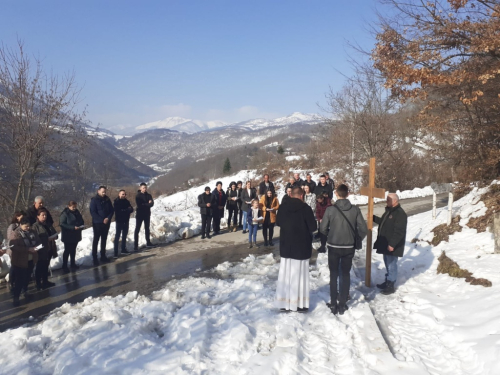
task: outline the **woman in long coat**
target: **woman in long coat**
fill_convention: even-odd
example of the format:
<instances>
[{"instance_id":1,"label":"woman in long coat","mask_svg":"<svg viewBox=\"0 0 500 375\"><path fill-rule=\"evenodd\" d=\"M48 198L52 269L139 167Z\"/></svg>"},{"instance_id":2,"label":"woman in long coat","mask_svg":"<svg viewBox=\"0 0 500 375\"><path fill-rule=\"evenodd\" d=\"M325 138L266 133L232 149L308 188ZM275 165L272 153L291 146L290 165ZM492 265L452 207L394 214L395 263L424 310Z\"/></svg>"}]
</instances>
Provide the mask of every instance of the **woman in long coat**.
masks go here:
<instances>
[{"instance_id":1,"label":"woman in long coat","mask_svg":"<svg viewBox=\"0 0 500 375\"><path fill-rule=\"evenodd\" d=\"M262 226L263 230L264 244L266 246L274 246L273 240L274 228L276 221L276 217L279 206L279 202L273 191L269 190L262 196L260 200L260 206L263 212L264 221Z\"/></svg>"}]
</instances>

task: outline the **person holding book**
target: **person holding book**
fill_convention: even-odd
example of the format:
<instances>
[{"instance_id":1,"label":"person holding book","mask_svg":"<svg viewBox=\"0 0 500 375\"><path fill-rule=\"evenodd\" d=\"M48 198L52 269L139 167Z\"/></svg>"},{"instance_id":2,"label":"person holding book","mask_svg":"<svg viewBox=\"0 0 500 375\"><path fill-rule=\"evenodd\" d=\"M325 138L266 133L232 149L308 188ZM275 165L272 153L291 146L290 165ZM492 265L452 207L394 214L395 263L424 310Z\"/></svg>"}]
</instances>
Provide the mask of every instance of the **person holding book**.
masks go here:
<instances>
[{"instance_id":1,"label":"person holding book","mask_svg":"<svg viewBox=\"0 0 500 375\"><path fill-rule=\"evenodd\" d=\"M57 257L57 247L54 241L58 238L57 233L53 226L47 220L47 210L43 208L38 210L36 223L32 227L33 231L39 236L42 247L38 251L38 261L35 270L35 280L38 290L40 290L55 286L56 284L48 281L50 260Z\"/></svg>"},{"instance_id":2,"label":"person holding book","mask_svg":"<svg viewBox=\"0 0 500 375\"><path fill-rule=\"evenodd\" d=\"M279 202L273 191L268 190L266 195L262 196L260 201L260 205L262 209L264 219L262 227L263 228L264 246L274 246L273 240L274 228L276 220L277 211L279 207Z\"/></svg>"},{"instance_id":3,"label":"person holding book","mask_svg":"<svg viewBox=\"0 0 500 375\"><path fill-rule=\"evenodd\" d=\"M247 215L247 220L249 231L249 248L257 247L256 238L259 225L263 220L262 211L259 207L259 200L255 199L251 201L251 206L248 210Z\"/></svg>"}]
</instances>

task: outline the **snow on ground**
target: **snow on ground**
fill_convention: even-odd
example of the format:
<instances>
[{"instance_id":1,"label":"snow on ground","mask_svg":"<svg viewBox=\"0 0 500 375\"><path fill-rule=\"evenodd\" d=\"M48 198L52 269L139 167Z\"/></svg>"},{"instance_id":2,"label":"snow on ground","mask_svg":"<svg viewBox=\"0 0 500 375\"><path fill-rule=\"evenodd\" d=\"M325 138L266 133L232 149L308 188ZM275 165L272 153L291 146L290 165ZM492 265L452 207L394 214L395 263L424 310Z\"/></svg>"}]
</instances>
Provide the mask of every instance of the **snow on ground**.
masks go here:
<instances>
[{"instance_id":1,"label":"snow on ground","mask_svg":"<svg viewBox=\"0 0 500 375\"><path fill-rule=\"evenodd\" d=\"M442 208L433 222L430 211L410 217L405 255L399 262L400 274L395 295L383 296L376 289L363 287L363 269L359 267L352 270L350 308L344 316L332 316L325 304L329 299L329 274L327 254L319 254L316 264L311 266L311 301L309 314L282 314L275 309L273 303L279 264L272 254L256 257L251 255L239 263L222 263L208 273L172 281L150 296L141 296L134 292L115 297L89 298L75 305L66 304L55 310L41 323L0 333L1 369L4 374L98 374L105 373L138 374L164 373L173 374L387 374L499 374L500 367L497 359L500 353L500 302L497 297L500 291L500 256L493 254L493 235L465 227L435 248L423 241L432 239L431 229L446 221L447 208ZM436 274L437 258L442 250L477 277L488 278L494 285L490 288L472 286L463 280ZM471 193L454 203L452 214L461 216L463 225L471 218L484 213L484 204L477 199L486 189L474 189ZM381 256L373 254L372 281L381 282L385 271L381 263ZM392 350L391 355L373 319L372 311ZM357 265L364 256L362 251L357 253ZM413 237L421 240L412 245Z\"/></svg>"},{"instance_id":2,"label":"snow on ground","mask_svg":"<svg viewBox=\"0 0 500 375\"><path fill-rule=\"evenodd\" d=\"M483 202L478 197L488 189L476 189L453 204L453 216L461 215L462 231L451 235L448 242L441 242L436 248L427 243L433 239L432 228L447 221L448 208L437 209L437 220L432 220L431 211L409 217L405 255L399 262L399 274L396 293L390 296L376 295L370 304L380 324L387 327L389 340L394 349L396 357L402 361L413 361L423 364L429 373L442 375L449 374L500 374L500 364L497 360L500 354L500 302L497 297L500 292L500 256L494 253L494 238L491 232L480 233L466 226L470 218L483 215L486 211ZM475 277L489 279L493 287L473 286L460 279L437 273L438 258L443 251L462 267L472 272ZM385 272L381 255L374 255L372 277L375 283L383 282ZM410 243L414 237L421 240L414 244Z\"/></svg>"},{"instance_id":3,"label":"snow on ground","mask_svg":"<svg viewBox=\"0 0 500 375\"><path fill-rule=\"evenodd\" d=\"M332 315L324 304L328 299L328 274L327 257L321 254L317 266L311 266L311 314L281 314L273 306L274 295L279 265L270 253L259 257L249 256L243 262L234 264L222 263L211 272L217 277L193 277L169 282L164 288L148 297L133 292L117 297L89 298L75 305L66 304L56 310L44 321L34 326L15 329L0 334L0 350L3 358L2 373L7 374L31 373L36 374L96 374L109 373L132 374L332 374L394 374L406 369L412 374L418 374L415 364L394 361L381 339L375 348L371 342L379 336L367 303L359 292L352 293L355 303L349 313L339 318Z\"/></svg>"}]
</instances>

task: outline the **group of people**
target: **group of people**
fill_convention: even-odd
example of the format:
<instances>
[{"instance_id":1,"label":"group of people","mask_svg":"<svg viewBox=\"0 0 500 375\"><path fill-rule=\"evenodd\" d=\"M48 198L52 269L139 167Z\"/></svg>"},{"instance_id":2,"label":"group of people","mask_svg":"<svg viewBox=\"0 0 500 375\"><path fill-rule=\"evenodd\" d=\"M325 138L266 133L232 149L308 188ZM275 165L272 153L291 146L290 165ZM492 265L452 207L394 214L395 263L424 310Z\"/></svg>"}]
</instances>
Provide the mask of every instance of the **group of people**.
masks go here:
<instances>
[{"instance_id":1,"label":"group of people","mask_svg":"<svg viewBox=\"0 0 500 375\"><path fill-rule=\"evenodd\" d=\"M213 235L220 234L220 222L224 215L224 210L228 209L228 228L231 233L241 227L244 234L248 233L249 248L255 247L258 228L262 225L264 246L273 246L274 225L280 226L280 253L281 259L276 296L276 302L281 311L309 311L309 260L312 254L314 236L321 241L317 252L324 253L328 252L328 261L330 272L330 301L328 305L333 314L344 314L349 296L350 272L355 251L361 248L361 244L367 233L367 226L359 208L348 201L349 189L344 183L336 187L334 182L327 173L322 174L316 184L309 173L303 181L296 172L286 186L286 194L280 203L276 195L275 186L266 174L256 190L248 180L244 187L241 181L231 182L226 192L222 187L222 182L218 181L214 190L207 186L203 194L198 196L198 204L202 218L202 239L210 238L211 226L213 221ZM394 294L397 275L397 258L403 256L405 242L407 219L406 214L399 204L399 197L395 194L388 194L386 212L381 218L374 216L374 222L379 224L378 236L374 246L378 253L383 254L386 271L386 282L377 285L383 294Z\"/></svg>"},{"instance_id":2,"label":"group of people","mask_svg":"<svg viewBox=\"0 0 500 375\"><path fill-rule=\"evenodd\" d=\"M25 211L20 211L15 213L10 224L7 229L6 240L8 245L4 251L8 253L11 258L11 264L9 279L14 305L18 307L21 293L29 300L28 287L33 274L37 290L43 290L56 285L49 281L49 268L51 259L58 257L56 242L59 236L54 227L54 221L49 211L46 207L43 196L37 196L32 206ZM126 241L128 233L130 217L134 210L130 202L127 198L125 190L120 190L118 195L113 204L107 194L106 186L100 186L90 203L90 212L92 219L93 234L92 253L94 265L99 265L99 260L97 256L99 241L101 242L100 261L105 262L109 261L106 255L106 242L112 218L115 216L116 230L114 241L114 253L115 259L119 254L118 248L121 236L121 254L127 254ZM84 220L75 201L70 201L67 206L60 214L59 223L61 230L61 240L64 245L63 261L62 268L64 272L76 271L79 267L76 263L76 251L78 243L82 240L82 231L85 227ZM146 183L141 183L135 198L136 206L136 225L134 235L134 251L138 251L138 239L142 224L144 223L147 247L153 247L150 238L150 224L151 208L154 204L153 198L147 191Z\"/></svg>"}]
</instances>

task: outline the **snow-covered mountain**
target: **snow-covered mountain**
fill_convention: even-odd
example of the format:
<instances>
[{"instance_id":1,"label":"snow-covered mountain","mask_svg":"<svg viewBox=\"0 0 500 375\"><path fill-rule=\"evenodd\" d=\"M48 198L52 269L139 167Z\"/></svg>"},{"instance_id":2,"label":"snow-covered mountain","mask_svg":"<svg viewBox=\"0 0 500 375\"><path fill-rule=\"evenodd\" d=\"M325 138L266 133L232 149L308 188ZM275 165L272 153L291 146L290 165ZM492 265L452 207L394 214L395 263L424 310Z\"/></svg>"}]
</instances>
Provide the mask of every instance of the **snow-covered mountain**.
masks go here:
<instances>
[{"instance_id":1,"label":"snow-covered mountain","mask_svg":"<svg viewBox=\"0 0 500 375\"><path fill-rule=\"evenodd\" d=\"M165 119L144 124L136 127L136 130L140 131L156 129L165 129L174 130L191 134L216 128L223 127L243 127L254 130L270 127L283 126L296 123L315 124L319 123L321 120L319 116L312 114L305 114L298 112L291 114L291 115L274 119L253 119L236 123L229 124L221 121L204 121L188 119L180 117L169 117Z\"/></svg>"},{"instance_id":2,"label":"snow-covered mountain","mask_svg":"<svg viewBox=\"0 0 500 375\"><path fill-rule=\"evenodd\" d=\"M219 127L226 126L227 124L221 121L210 121L204 122L199 120L195 120L178 117L169 117L162 120L157 121L144 124L137 127L136 126L136 130L166 129L174 130L191 134L194 133Z\"/></svg>"}]
</instances>

